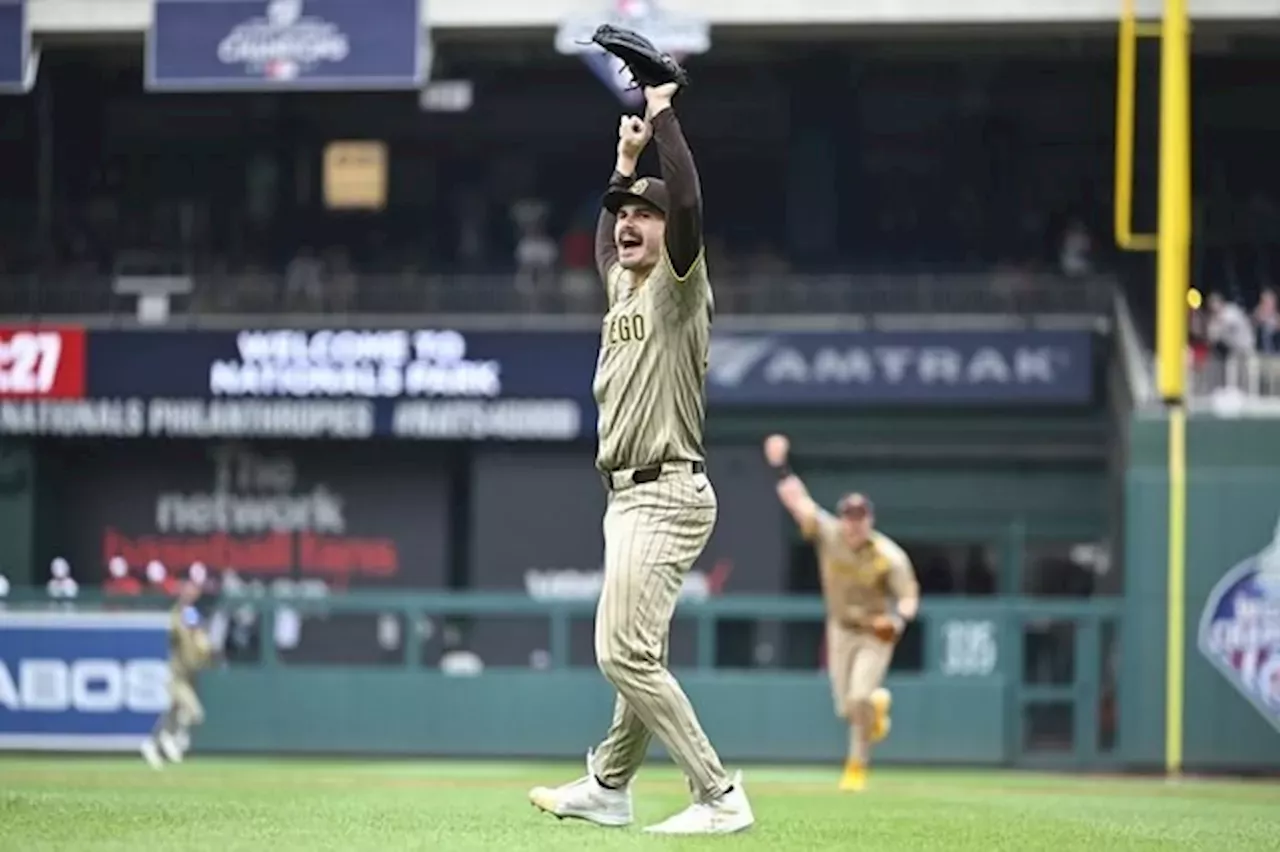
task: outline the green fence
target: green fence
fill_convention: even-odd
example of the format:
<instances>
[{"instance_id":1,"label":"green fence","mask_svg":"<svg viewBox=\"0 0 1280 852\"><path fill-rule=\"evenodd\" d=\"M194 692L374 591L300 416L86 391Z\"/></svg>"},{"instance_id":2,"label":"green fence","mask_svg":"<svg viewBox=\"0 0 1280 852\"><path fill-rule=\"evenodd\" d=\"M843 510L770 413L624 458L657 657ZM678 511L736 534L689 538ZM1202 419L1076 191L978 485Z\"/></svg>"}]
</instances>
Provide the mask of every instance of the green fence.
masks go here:
<instances>
[{"instance_id":1,"label":"green fence","mask_svg":"<svg viewBox=\"0 0 1280 852\"><path fill-rule=\"evenodd\" d=\"M355 593L323 599L259 598L234 602L259 610L260 658L207 671L200 685L209 718L195 740L202 751L239 752L578 757L601 736L612 711L612 690L594 668L568 666L571 621L592 615L591 602L539 602L520 595L466 594L419 595ZM878 751L880 760L936 763L1098 765L1115 759L1115 744L1106 731L1108 690L1104 685L1104 659L1121 610L1120 601L1060 602L1014 598L927 601L915 629L921 631L923 664L919 672L892 674L888 682L895 694L893 734ZM842 757L847 733L833 714L829 686L815 659L813 670L713 668L719 619L820 622L823 610L818 599L735 596L682 604L676 616L696 623L698 663L677 673L722 754L729 760L831 761ZM472 675L449 674L422 661L420 641L402 642L403 657L389 665L345 666L285 663L272 640L272 620L283 605L312 620L356 613L399 614L409 626L428 618L546 617L550 625L550 659L547 668L489 668Z\"/></svg>"},{"instance_id":2,"label":"green fence","mask_svg":"<svg viewBox=\"0 0 1280 852\"><path fill-rule=\"evenodd\" d=\"M1202 654L1196 644L1201 614L1216 583L1234 566L1271 544L1280 516L1280 420L1191 418L1187 425L1186 615L1184 756L1187 768L1275 770L1280 764L1280 733ZM1127 758L1134 764L1163 765L1166 727L1164 723L1168 517L1167 422L1162 416L1133 420L1129 433L1131 460L1126 483L1126 607L1124 623L1128 641L1122 680L1130 695L1122 704L1121 734Z\"/></svg>"}]
</instances>

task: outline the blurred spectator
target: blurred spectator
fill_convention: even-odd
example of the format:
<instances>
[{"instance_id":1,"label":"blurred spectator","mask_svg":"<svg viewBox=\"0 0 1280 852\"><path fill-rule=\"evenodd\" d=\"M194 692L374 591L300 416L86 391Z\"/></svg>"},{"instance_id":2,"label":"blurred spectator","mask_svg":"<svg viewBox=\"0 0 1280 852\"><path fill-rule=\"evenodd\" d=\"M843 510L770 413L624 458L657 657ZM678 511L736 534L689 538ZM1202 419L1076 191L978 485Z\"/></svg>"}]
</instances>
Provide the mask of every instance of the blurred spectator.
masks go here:
<instances>
[{"instance_id":1,"label":"blurred spectator","mask_svg":"<svg viewBox=\"0 0 1280 852\"><path fill-rule=\"evenodd\" d=\"M1219 293L1211 293L1208 298L1208 319L1206 331L1206 337L1218 356L1224 358L1253 351L1255 347L1255 334L1249 318L1238 304L1227 300Z\"/></svg>"},{"instance_id":2,"label":"blurred spectator","mask_svg":"<svg viewBox=\"0 0 1280 852\"><path fill-rule=\"evenodd\" d=\"M344 249L334 247L326 253L324 265L328 272L325 290L327 310L340 313L346 313L354 307L357 285L355 274L351 267L347 253Z\"/></svg>"},{"instance_id":3,"label":"blurred spectator","mask_svg":"<svg viewBox=\"0 0 1280 852\"><path fill-rule=\"evenodd\" d=\"M108 561L108 577L104 586L104 590L107 595L134 596L141 594L142 584L130 573L128 563L121 557L117 556Z\"/></svg>"},{"instance_id":4,"label":"blurred spectator","mask_svg":"<svg viewBox=\"0 0 1280 852\"><path fill-rule=\"evenodd\" d=\"M1208 317L1206 334L1213 356L1213 371L1211 375L1214 385L1236 388L1244 388L1249 356L1255 352L1255 332L1249 317L1237 303L1227 300L1219 293L1211 293L1208 298Z\"/></svg>"},{"instance_id":5,"label":"blurred spectator","mask_svg":"<svg viewBox=\"0 0 1280 852\"><path fill-rule=\"evenodd\" d=\"M1066 228L1061 242L1059 258L1061 272L1068 277L1075 278L1088 276L1093 273L1092 240L1083 223L1077 219L1073 219Z\"/></svg>"},{"instance_id":6,"label":"blurred spectator","mask_svg":"<svg viewBox=\"0 0 1280 852\"><path fill-rule=\"evenodd\" d=\"M602 285L598 282L594 256L594 233L590 227L580 221L567 231L563 239L560 253L563 269L561 284L568 311L572 313L588 312L593 308L596 291Z\"/></svg>"},{"instance_id":7,"label":"blurred spectator","mask_svg":"<svg viewBox=\"0 0 1280 852\"><path fill-rule=\"evenodd\" d=\"M324 295L323 266L310 247L303 245L285 269L284 296L286 306L293 309L317 310L322 306Z\"/></svg>"},{"instance_id":8,"label":"blurred spectator","mask_svg":"<svg viewBox=\"0 0 1280 852\"><path fill-rule=\"evenodd\" d=\"M1266 289L1261 294L1258 304L1254 310L1253 319L1257 335L1257 349L1261 354L1274 355L1280 354L1280 313L1277 306L1277 292L1272 289Z\"/></svg>"},{"instance_id":9,"label":"blurred spectator","mask_svg":"<svg viewBox=\"0 0 1280 852\"><path fill-rule=\"evenodd\" d=\"M551 285L559 252L555 243L546 232L544 224L539 218L525 225L516 247L516 288L532 311L541 308Z\"/></svg>"},{"instance_id":10,"label":"blurred spectator","mask_svg":"<svg viewBox=\"0 0 1280 852\"><path fill-rule=\"evenodd\" d=\"M47 585L47 594L53 598L75 598L78 593L78 585L71 575L71 568L67 560L60 556L52 560L50 567L50 573L51 577Z\"/></svg>"}]
</instances>

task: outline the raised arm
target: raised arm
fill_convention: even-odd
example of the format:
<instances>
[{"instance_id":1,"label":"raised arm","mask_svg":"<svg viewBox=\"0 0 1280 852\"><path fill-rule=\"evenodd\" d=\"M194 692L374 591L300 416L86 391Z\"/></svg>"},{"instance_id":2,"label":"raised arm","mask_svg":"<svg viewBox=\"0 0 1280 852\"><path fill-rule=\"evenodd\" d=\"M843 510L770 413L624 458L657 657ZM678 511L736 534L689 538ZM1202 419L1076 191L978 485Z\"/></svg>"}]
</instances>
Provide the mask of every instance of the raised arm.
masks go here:
<instances>
[{"instance_id":1,"label":"raised arm","mask_svg":"<svg viewBox=\"0 0 1280 852\"><path fill-rule=\"evenodd\" d=\"M676 83L646 89L647 116L658 150L662 178L667 188L669 203L665 233L666 252L677 278L686 278L700 258L703 248L701 191L699 178L693 156L670 102L677 90Z\"/></svg>"},{"instance_id":2,"label":"raised arm","mask_svg":"<svg viewBox=\"0 0 1280 852\"><path fill-rule=\"evenodd\" d=\"M766 461L778 472L779 480L777 487L778 496L799 527L802 534L806 540L812 540L818 533L821 511L810 495L801 479L791 471L788 461L789 451L789 441L784 435L775 434L766 439L764 446Z\"/></svg>"},{"instance_id":3,"label":"raised arm","mask_svg":"<svg viewBox=\"0 0 1280 852\"><path fill-rule=\"evenodd\" d=\"M609 181L608 190L625 188L634 180L639 157L651 136L651 128L643 121L633 116L623 116L620 121L618 143L614 170ZM618 258L614 236L616 216L607 209L602 207L597 224L595 243L595 255L598 273L607 287L609 274Z\"/></svg>"}]
</instances>

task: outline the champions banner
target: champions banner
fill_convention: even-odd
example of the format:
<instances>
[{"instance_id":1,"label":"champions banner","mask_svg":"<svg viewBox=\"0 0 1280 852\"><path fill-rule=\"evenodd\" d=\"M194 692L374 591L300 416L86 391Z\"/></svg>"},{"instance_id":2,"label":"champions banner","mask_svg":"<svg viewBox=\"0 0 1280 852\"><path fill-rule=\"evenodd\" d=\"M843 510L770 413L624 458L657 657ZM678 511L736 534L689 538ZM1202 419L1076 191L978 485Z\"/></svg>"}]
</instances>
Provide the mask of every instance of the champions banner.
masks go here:
<instances>
[{"instance_id":1,"label":"champions banner","mask_svg":"<svg viewBox=\"0 0 1280 852\"><path fill-rule=\"evenodd\" d=\"M168 614L159 613L0 612L0 749L37 750L134 750L140 745L168 705Z\"/></svg>"},{"instance_id":2,"label":"champions banner","mask_svg":"<svg viewBox=\"0 0 1280 852\"><path fill-rule=\"evenodd\" d=\"M427 69L421 0L155 0L153 24L147 35L147 89L160 91L383 90L419 90L424 83Z\"/></svg>"},{"instance_id":3,"label":"champions banner","mask_svg":"<svg viewBox=\"0 0 1280 852\"><path fill-rule=\"evenodd\" d=\"M34 87L38 66L39 54L33 46L26 6L28 0L0 0L0 94L26 94Z\"/></svg>"}]
</instances>

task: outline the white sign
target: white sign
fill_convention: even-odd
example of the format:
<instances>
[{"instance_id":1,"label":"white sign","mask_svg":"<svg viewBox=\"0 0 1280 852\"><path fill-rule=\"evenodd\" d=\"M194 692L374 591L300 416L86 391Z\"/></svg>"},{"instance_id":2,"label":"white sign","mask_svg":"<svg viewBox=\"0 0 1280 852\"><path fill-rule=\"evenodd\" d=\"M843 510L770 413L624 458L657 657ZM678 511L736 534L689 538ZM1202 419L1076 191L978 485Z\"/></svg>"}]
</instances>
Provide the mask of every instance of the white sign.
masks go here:
<instances>
[{"instance_id":1,"label":"white sign","mask_svg":"<svg viewBox=\"0 0 1280 852\"><path fill-rule=\"evenodd\" d=\"M497 361L466 359L467 345L465 336L454 330L328 331L269 330L240 332L237 336L238 358L214 361L210 368L210 393L216 397L319 397L356 396L368 398L429 397L496 398L502 391L501 366Z\"/></svg>"},{"instance_id":2,"label":"white sign","mask_svg":"<svg viewBox=\"0 0 1280 852\"><path fill-rule=\"evenodd\" d=\"M79 659L69 662L59 659L28 658L20 661L13 672L0 660L0 707L10 711L61 713L70 710L88 713L114 713L124 710L141 713L162 712L168 708L168 664L158 660L142 659L122 662L112 659Z\"/></svg>"},{"instance_id":3,"label":"white sign","mask_svg":"<svg viewBox=\"0 0 1280 852\"><path fill-rule=\"evenodd\" d=\"M941 625L943 650L941 668L944 675L959 677L979 677L994 674L998 661L998 645L996 624L990 620L948 621Z\"/></svg>"}]
</instances>

